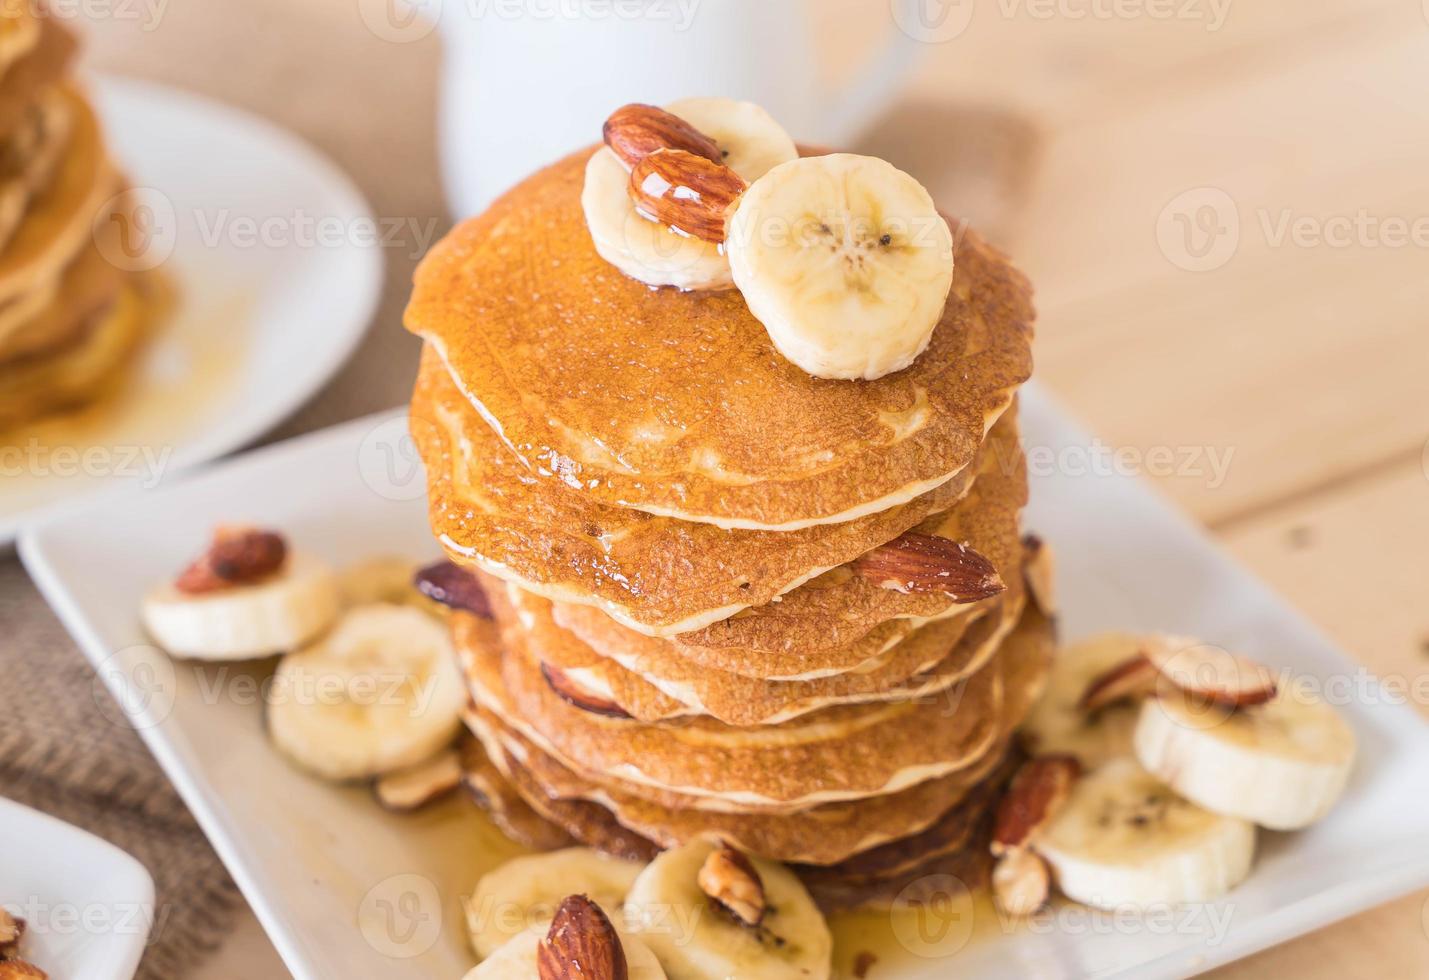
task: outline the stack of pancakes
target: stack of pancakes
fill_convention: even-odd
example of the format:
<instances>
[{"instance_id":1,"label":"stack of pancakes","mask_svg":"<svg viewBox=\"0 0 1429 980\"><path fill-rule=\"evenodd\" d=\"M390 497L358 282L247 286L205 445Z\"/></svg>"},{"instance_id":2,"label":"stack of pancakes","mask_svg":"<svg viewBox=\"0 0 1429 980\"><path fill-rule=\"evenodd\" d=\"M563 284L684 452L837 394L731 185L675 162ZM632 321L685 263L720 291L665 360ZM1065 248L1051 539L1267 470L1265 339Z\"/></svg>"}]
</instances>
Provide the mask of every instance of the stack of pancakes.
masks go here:
<instances>
[{"instance_id":1,"label":"stack of pancakes","mask_svg":"<svg viewBox=\"0 0 1429 980\"><path fill-rule=\"evenodd\" d=\"M0 2L0 429L87 400L99 394L136 347L146 328L143 292L134 277L117 267L133 217L120 175L107 156L93 107L68 78L76 48L74 38L57 20L30 2Z\"/></svg>"},{"instance_id":2,"label":"stack of pancakes","mask_svg":"<svg viewBox=\"0 0 1429 980\"><path fill-rule=\"evenodd\" d=\"M1030 376L1033 313L1027 281L972 231L958 241L953 289L929 347L910 368L872 382L817 380L782 358L737 291L656 290L624 276L596 255L581 212L585 150L537 173L437 245L418 270L406 325L427 341L411 408L412 431L427 469L432 527L450 557L482 577L493 615L456 614L454 635L473 699L468 721L479 742L468 774L510 834L539 847L576 841L634 856L703 836L794 865L827 907L887 902L938 872L977 881L985 871L988 816L1012 763L1012 734L1040 688L1052 645L1051 622L1026 589L1019 519L1028 491L1018 434L1016 388ZM866 556L892 553L919 536L945 537L995 569L994 587L975 596L913 586Z\"/></svg>"}]
</instances>

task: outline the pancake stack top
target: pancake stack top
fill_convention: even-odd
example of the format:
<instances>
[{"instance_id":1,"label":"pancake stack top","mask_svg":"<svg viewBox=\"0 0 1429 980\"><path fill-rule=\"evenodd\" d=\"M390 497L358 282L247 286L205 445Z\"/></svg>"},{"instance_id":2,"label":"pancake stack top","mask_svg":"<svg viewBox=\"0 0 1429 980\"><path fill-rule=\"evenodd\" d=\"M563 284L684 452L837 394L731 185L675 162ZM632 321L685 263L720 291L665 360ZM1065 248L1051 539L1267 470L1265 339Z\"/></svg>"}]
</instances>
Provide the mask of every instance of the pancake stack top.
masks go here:
<instances>
[{"instance_id":1,"label":"pancake stack top","mask_svg":"<svg viewBox=\"0 0 1429 980\"><path fill-rule=\"evenodd\" d=\"M457 614L454 633L471 693L472 773L507 832L537 847L577 842L636 856L704 836L794 866L827 907L887 901L917 879L942 870L974 879L984 873L988 816L1011 764L1011 734L1039 690L1053 641L1050 622L1026 589L1019 517L1028 492L1017 427L1016 388L1030 376L1033 311L1028 282L970 229L956 239L953 283L925 349L905 368L870 381L815 378L781 354L740 290L654 288L617 270L594 242L581 194L605 149L583 150L535 174L438 244L419 268L405 323L426 342L411 409L411 429L427 468L431 525L449 556L482 578L493 615Z\"/></svg>"},{"instance_id":2,"label":"pancake stack top","mask_svg":"<svg viewBox=\"0 0 1429 980\"><path fill-rule=\"evenodd\" d=\"M121 269L132 204L124 193L123 180L106 153L94 110L69 77L76 49L75 39L58 20L33 3L0 2L0 429L100 395L135 349L152 318L144 285Z\"/></svg>"}]
</instances>

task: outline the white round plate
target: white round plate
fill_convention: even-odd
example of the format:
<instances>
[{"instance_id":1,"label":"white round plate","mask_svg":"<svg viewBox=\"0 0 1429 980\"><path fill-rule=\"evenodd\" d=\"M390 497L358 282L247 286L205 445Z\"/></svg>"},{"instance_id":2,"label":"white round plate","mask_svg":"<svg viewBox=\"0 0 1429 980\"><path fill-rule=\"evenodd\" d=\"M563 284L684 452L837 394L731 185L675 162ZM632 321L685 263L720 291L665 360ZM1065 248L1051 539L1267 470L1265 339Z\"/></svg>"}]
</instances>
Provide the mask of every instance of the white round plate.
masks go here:
<instances>
[{"instance_id":1,"label":"white round plate","mask_svg":"<svg viewBox=\"0 0 1429 980\"><path fill-rule=\"evenodd\" d=\"M106 77L91 83L109 147L140 199L132 225L121 229L121 252L110 259L133 268L156 267L175 290L174 308L146 347L122 392L95 407L0 434L0 546L53 505L123 482L150 487L188 466L223 455L253 440L294 411L337 371L355 348L374 314L381 288L383 267L377 224L360 192L336 166L300 139L266 121L218 103L151 83Z\"/></svg>"}]
</instances>

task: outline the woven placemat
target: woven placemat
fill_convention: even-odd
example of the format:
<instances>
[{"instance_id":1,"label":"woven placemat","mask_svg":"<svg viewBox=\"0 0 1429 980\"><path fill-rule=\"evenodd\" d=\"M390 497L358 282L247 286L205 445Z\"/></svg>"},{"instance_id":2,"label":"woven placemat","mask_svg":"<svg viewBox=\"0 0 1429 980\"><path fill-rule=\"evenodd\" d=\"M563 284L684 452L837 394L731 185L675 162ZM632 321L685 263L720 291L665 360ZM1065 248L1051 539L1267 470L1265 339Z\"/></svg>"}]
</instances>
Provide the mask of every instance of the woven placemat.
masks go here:
<instances>
[{"instance_id":1,"label":"woven placemat","mask_svg":"<svg viewBox=\"0 0 1429 980\"><path fill-rule=\"evenodd\" d=\"M207 0L200 4L111 4L108 16L76 24L86 42L83 68L152 79L210 96L267 117L303 136L336 161L362 189L377 216L420 230L386 247L386 281L379 314L354 358L317 397L269 437L282 438L402 403L414 378L418 344L400 329L400 315L420 245L446 228L434 147L438 39L434 33L402 44L378 36L363 22L363 5L349 0ZM148 980L182 978L229 933L243 899L177 794L11 554L0 561L0 794L47 812L109 840L142 861L156 880L155 930L138 975Z\"/></svg>"}]
</instances>

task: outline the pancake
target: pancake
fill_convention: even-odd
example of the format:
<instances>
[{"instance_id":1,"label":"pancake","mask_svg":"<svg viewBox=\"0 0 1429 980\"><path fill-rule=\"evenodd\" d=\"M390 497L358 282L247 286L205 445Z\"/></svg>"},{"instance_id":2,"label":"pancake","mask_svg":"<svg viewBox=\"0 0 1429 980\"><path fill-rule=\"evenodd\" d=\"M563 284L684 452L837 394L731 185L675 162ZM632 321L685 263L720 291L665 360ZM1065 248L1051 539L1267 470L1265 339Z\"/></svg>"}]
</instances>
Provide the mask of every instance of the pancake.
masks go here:
<instances>
[{"instance_id":1,"label":"pancake","mask_svg":"<svg viewBox=\"0 0 1429 980\"><path fill-rule=\"evenodd\" d=\"M596 652L573 634L556 626L548 601L508 586L487 590L500 598L492 601L509 647L522 650L542 664L555 667L578 686L614 703L637 720L650 722L695 715L710 716L728 725L742 727L777 724L831 705L917 698L941 692L982 668L1015 623L1021 607L1021 594L1010 596L991 614L972 625L962 620L930 624L893 648L872 668L801 682L773 682L713 671L667 657L657 665L628 656L611 659Z\"/></svg>"},{"instance_id":2,"label":"pancake","mask_svg":"<svg viewBox=\"0 0 1429 980\"><path fill-rule=\"evenodd\" d=\"M941 906L948 902L950 888L969 893L986 889L990 882L993 861L990 852L991 820L985 818L977 824L971 837L958 849L950 853L937 856L915 867L886 878L837 878L825 875L810 875L805 867L796 868L815 902L826 914L853 909L881 909L906 908L924 905Z\"/></svg>"},{"instance_id":3,"label":"pancake","mask_svg":"<svg viewBox=\"0 0 1429 980\"><path fill-rule=\"evenodd\" d=\"M29 111L23 124L0 145L0 252L8 244L22 223L31 201L49 186L68 146L73 115L71 105L60 91L52 91L45 94Z\"/></svg>"},{"instance_id":4,"label":"pancake","mask_svg":"<svg viewBox=\"0 0 1429 980\"><path fill-rule=\"evenodd\" d=\"M139 346L153 320L152 313L136 285L126 283L111 306L89 317L76 341L56 352L15 360L0 366L0 429L19 424L36 416L85 403L103 394L110 382Z\"/></svg>"},{"instance_id":5,"label":"pancake","mask_svg":"<svg viewBox=\"0 0 1429 980\"><path fill-rule=\"evenodd\" d=\"M605 504L729 528L786 530L847 521L904 504L937 488L973 464L988 431L1030 373L1033 312L1027 280L973 231L956 243L954 285L927 349L909 368L872 382L813 378L779 355L738 292L654 289L627 277L597 256L579 203L589 148L568 156L515 186L480 216L459 225L430 251L418 268L404 323L438 350L466 398L533 474Z\"/></svg>"},{"instance_id":6,"label":"pancake","mask_svg":"<svg viewBox=\"0 0 1429 980\"><path fill-rule=\"evenodd\" d=\"M913 528L930 515L948 510L966 493L979 468L973 465L935 490L901 506L845 523L820 525L792 532L729 530L602 505L582 493L530 473L463 398L434 351L425 350L411 406L410 428L428 472L429 515L434 532L454 561L475 566L553 600L591 604L630 628L649 635L670 635L706 626L751 606L760 606L830 567L843 564ZM1014 412L1007 412L990 435L1005 456L1011 453L1017 436Z\"/></svg>"},{"instance_id":7,"label":"pancake","mask_svg":"<svg viewBox=\"0 0 1429 980\"><path fill-rule=\"evenodd\" d=\"M34 49L41 35L41 20L34 9L30 0L0 0L0 81L10 68Z\"/></svg>"},{"instance_id":8,"label":"pancake","mask_svg":"<svg viewBox=\"0 0 1429 980\"><path fill-rule=\"evenodd\" d=\"M0 139L7 138L24 123L27 113L43 94L61 82L67 75L78 46L75 37L61 25L57 17L46 15L38 17L37 31L28 49L7 67L0 85ZM30 28L23 25L15 25L22 34Z\"/></svg>"},{"instance_id":9,"label":"pancake","mask_svg":"<svg viewBox=\"0 0 1429 980\"><path fill-rule=\"evenodd\" d=\"M461 737L458 746L463 788L488 814L492 821L509 839L534 850L554 850L578 843L572 836L534 810L516 790L497 765L492 762L476 737L468 733Z\"/></svg>"},{"instance_id":10,"label":"pancake","mask_svg":"<svg viewBox=\"0 0 1429 980\"><path fill-rule=\"evenodd\" d=\"M471 635L471 617L453 617L454 637L474 700L571 769L598 780L618 780L640 796L680 806L690 799L707 808L744 812L754 810L790 812L823 803L890 793L969 766L996 740L1002 691L1000 671L990 665L936 697L917 700L833 706L778 725L740 730L703 717L655 725L597 715L569 704L547 685L537 664L518 650L495 654Z\"/></svg>"},{"instance_id":11,"label":"pancake","mask_svg":"<svg viewBox=\"0 0 1429 980\"><path fill-rule=\"evenodd\" d=\"M35 199L25 218L0 256L0 303L8 302L58 274L73 259L89 236L103 205L120 190L119 178L105 157L96 118L85 100L72 90L65 90L64 96L73 115L72 130L62 164L45 191Z\"/></svg>"},{"instance_id":12,"label":"pancake","mask_svg":"<svg viewBox=\"0 0 1429 980\"><path fill-rule=\"evenodd\" d=\"M0 369L8 362L59 350L72 343L80 336L94 315L112 304L122 285L124 275L103 257L100 247L91 238L76 260L67 267L56 286L19 297L0 310ZM31 300L32 295L49 301L25 320L19 318ZM103 234L116 234L115 229L105 228Z\"/></svg>"}]
</instances>

